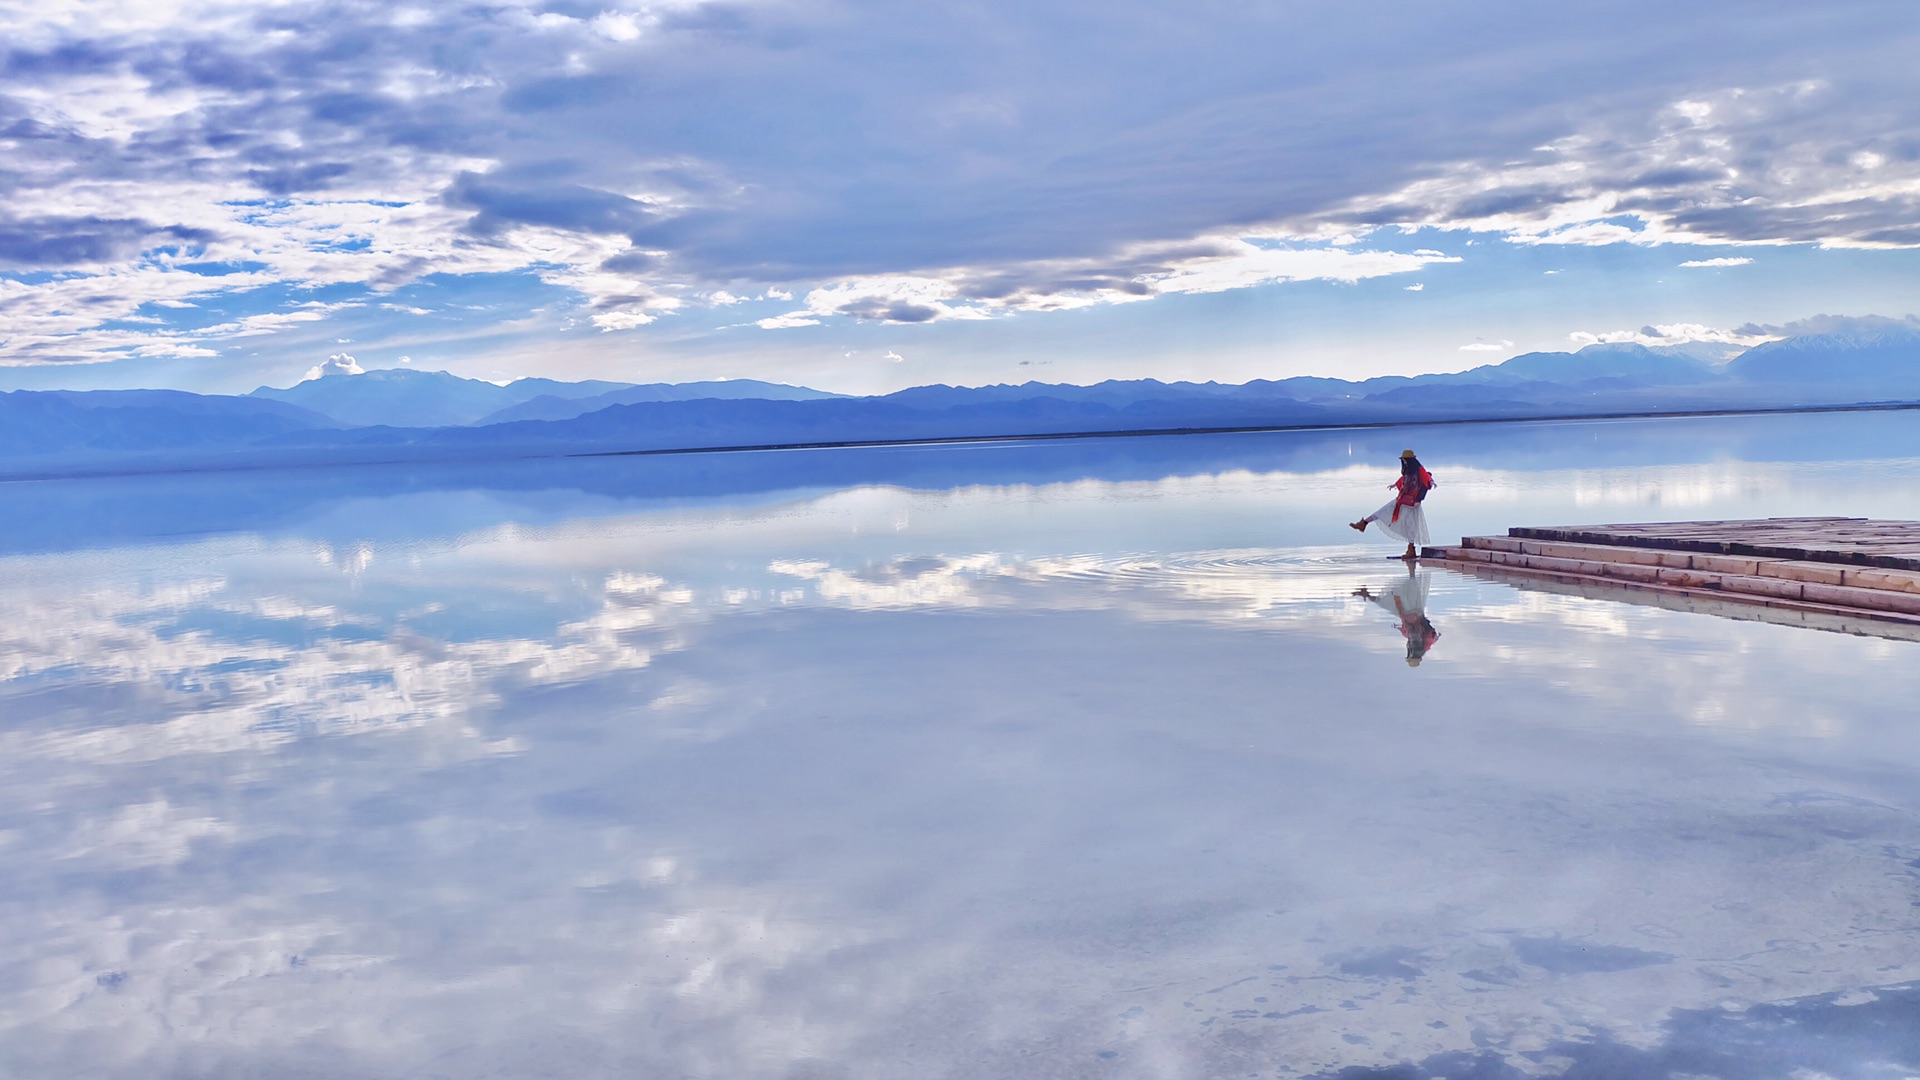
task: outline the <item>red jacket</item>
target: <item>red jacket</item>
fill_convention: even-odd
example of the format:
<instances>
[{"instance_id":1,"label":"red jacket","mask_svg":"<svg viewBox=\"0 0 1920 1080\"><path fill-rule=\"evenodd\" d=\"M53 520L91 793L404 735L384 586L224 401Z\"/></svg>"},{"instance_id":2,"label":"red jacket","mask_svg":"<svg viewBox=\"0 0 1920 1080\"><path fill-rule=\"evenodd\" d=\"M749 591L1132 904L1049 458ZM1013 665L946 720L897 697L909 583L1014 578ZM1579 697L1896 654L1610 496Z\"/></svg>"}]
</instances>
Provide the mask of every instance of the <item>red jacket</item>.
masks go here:
<instances>
[{"instance_id":1,"label":"red jacket","mask_svg":"<svg viewBox=\"0 0 1920 1080\"><path fill-rule=\"evenodd\" d=\"M1416 505L1423 501L1427 492L1437 484L1429 471L1422 467L1419 471L1419 483L1416 487L1408 485L1406 476L1399 477L1391 486L1399 491L1397 503L1404 506Z\"/></svg>"},{"instance_id":2,"label":"red jacket","mask_svg":"<svg viewBox=\"0 0 1920 1080\"><path fill-rule=\"evenodd\" d=\"M1396 480L1391 486L1398 491L1393 515L1391 520L1397 523L1401 507L1417 505L1423 501L1428 491L1435 487L1436 483L1429 471L1422 466L1419 470L1419 485L1408 485L1404 475Z\"/></svg>"}]
</instances>

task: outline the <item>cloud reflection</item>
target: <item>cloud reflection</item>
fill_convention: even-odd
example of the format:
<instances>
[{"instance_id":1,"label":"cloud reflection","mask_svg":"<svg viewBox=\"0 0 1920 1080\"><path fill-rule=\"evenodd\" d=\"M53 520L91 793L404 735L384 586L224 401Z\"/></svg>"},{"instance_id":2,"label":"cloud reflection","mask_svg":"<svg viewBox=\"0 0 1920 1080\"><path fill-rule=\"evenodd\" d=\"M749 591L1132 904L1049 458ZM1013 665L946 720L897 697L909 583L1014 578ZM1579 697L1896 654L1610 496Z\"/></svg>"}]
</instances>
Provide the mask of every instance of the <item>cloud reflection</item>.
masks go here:
<instances>
[{"instance_id":1,"label":"cloud reflection","mask_svg":"<svg viewBox=\"0 0 1920 1080\"><path fill-rule=\"evenodd\" d=\"M1887 705L1920 692L1909 646L1544 593L1438 572L1411 580L1378 549L1317 543L1297 520L1339 529L1341 485L1324 477L1235 472L1173 481L919 490L871 487L764 504L610 514L591 499L558 523L439 531L398 497L380 515L421 522L410 535L358 541L238 536L0 560L0 708L0 847L16 868L0 898L0 1063L15 1072L404 1074L1019 1075L1037 1059L1063 1075L1223 1075L1244 1067L1326 1072L1467 1054L1534 1071L1571 1045L1662 1046L1692 1010L1730 1025L1770 1023L1767 1005L1920 979L1913 911L1920 828L1907 807L1920 741ZM1447 635L1415 674L1362 587L1425 612ZM1564 473L1518 485L1512 498L1540 517L1564 508ZM1416 686L1418 709L1364 706Z\"/></svg>"}]
</instances>

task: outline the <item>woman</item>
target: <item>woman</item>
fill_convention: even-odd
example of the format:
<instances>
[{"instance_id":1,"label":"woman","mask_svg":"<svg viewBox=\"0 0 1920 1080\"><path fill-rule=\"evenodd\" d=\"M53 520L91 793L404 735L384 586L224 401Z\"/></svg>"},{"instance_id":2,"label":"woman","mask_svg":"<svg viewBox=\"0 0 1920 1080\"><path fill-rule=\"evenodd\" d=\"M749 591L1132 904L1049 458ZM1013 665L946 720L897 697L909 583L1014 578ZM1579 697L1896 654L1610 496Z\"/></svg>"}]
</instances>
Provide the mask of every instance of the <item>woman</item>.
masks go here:
<instances>
[{"instance_id":1,"label":"woman","mask_svg":"<svg viewBox=\"0 0 1920 1080\"><path fill-rule=\"evenodd\" d=\"M1417 546L1428 543L1429 537L1422 506L1425 496L1436 484L1431 474L1421 465L1413 450L1407 449L1401 455L1402 475L1391 486L1398 490L1395 498L1371 515L1349 525L1357 531L1364 532L1370 523L1377 523L1386 533L1409 542L1402 559L1411 560L1417 558Z\"/></svg>"}]
</instances>

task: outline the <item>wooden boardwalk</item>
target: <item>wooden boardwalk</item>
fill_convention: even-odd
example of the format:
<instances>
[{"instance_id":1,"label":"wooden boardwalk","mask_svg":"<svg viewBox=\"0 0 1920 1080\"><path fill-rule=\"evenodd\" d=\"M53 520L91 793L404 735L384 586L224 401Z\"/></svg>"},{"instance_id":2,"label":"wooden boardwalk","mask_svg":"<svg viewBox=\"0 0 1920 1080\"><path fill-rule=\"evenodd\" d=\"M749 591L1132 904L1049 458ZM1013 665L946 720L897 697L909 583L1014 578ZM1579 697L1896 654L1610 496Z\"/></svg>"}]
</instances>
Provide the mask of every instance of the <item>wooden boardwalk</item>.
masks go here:
<instances>
[{"instance_id":1,"label":"wooden boardwalk","mask_svg":"<svg viewBox=\"0 0 1920 1080\"><path fill-rule=\"evenodd\" d=\"M1423 557L1453 568L1561 591L1859 634L1920 640L1920 523L1853 518L1776 518L1749 520L1516 528L1504 537L1466 537L1458 546L1426 548Z\"/></svg>"},{"instance_id":2,"label":"wooden boardwalk","mask_svg":"<svg viewBox=\"0 0 1920 1080\"><path fill-rule=\"evenodd\" d=\"M1516 528L1509 531L1513 538L1623 546L1915 570L1920 570L1920 522L1824 517L1606 525L1596 526Z\"/></svg>"}]
</instances>

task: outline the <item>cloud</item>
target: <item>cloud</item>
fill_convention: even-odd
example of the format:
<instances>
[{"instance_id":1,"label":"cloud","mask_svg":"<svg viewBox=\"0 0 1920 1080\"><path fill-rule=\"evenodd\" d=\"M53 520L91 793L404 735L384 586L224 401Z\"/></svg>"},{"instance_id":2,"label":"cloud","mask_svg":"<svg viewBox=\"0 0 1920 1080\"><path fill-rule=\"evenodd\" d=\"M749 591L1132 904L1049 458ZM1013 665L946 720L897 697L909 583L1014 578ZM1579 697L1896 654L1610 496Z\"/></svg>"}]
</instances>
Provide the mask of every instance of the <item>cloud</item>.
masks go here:
<instances>
[{"instance_id":1,"label":"cloud","mask_svg":"<svg viewBox=\"0 0 1920 1080\"><path fill-rule=\"evenodd\" d=\"M1685 261L1678 264L1684 268L1717 268L1741 266L1751 264L1753 260L1747 257L1719 257L1710 259Z\"/></svg>"},{"instance_id":2,"label":"cloud","mask_svg":"<svg viewBox=\"0 0 1920 1080\"><path fill-rule=\"evenodd\" d=\"M951 318L985 318L985 313L978 307L955 303L960 297L960 288L953 282L931 277L892 276L848 280L813 290L806 298L807 311L814 316L842 316L868 321L899 323L918 323Z\"/></svg>"},{"instance_id":3,"label":"cloud","mask_svg":"<svg viewBox=\"0 0 1920 1080\"><path fill-rule=\"evenodd\" d=\"M1681 323L1642 326L1638 329L1602 332L1575 331L1569 334L1569 340L1578 346L1606 343L1630 343L1653 346L1707 343L1746 347L1784 335L1749 325L1734 329L1718 328L1701 324Z\"/></svg>"},{"instance_id":4,"label":"cloud","mask_svg":"<svg viewBox=\"0 0 1920 1080\"><path fill-rule=\"evenodd\" d=\"M179 225L165 226L134 218L110 218L90 214L79 216L51 216L32 219L0 222L0 267L27 269L101 267L129 259L146 250L163 246L177 248L203 246L215 237L210 230Z\"/></svg>"},{"instance_id":5,"label":"cloud","mask_svg":"<svg viewBox=\"0 0 1920 1080\"><path fill-rule=\"evenodd\" d=\"M201 346L175 341L151 341L130 346L130 351L133 356L160 358L205 358L219 355L218 351Z\"/></svg>"},{"instance_id":6,"label":"cloud","mask_svg":"<svg viewBox=\"0 0 1920 1080\"><path fill-rule=\"evenodd\" d=\"M1533 244L1808 243L1831 247L1908 247L1920 245L1920 124L1895 114L1881 84L1800 78L1756 86L1739 84L1632 112L1612 112L1512 160L1459 162L1391 192L1352 199L1342 208L1316 217L1329 230L1356 222L1502 231L1513 241ZM1856 149L1863 142L1889 148L1889 153ZM1687 265L1732 265L1711 260Z\"/></svg>"},{"instance_id":7,"label":"cloud","mask_svg":"<svg viewBox=\"0 0 1920 1080\"><path fill-rule=\"evenodd\" d=\"M778 316L764 318L757 320L756 325L763 329L784 329L808 326L816 326L821 324L821 320L814 318L806 311L797 311Z\"/></svg>"},{"instance_id":8,"label":"cloud","mask_svg":"<svg viewBox=\"0 0 1920 1080\"><path fill-rule=\"evenodd\" d=\"M298 324L323 322L334 312L360 306L359 302L349 301L329 303L308 300L289 310L272 311L245 316L235 320L197 328L193 332L196 336L229 339L264 336Z\"/></svg>"},{"instance_id":9,"label":"cloud","mask_svg":"<svg viewBox=\"0 0 1920 1080\"><path fill-rule=\"evenodd\" d=\"M1728 332L1734 335L1761 340L1784 337L1815 335L1855 336L1892 333L1902 334L1920 332L1920 314L1901 317L1877 316L1843 316L1820 314L1808 318L1775 325L1748 323Z\"/></svg>"},{"instance_id":10,"label":"cloud","mask_svg":"<svg viewBox=\"0 0 1920 1080\"><path fill-rule=\"evenodd\" d=\"M1351 250L1345 247L1276 247L1258 243L1256 238L1233 238L1220 241L1220 253L1183 258L1162 272L1141 275L1156 294L1217 292L1276 282L1318 280L1352 283L1368 278L1415 271L1435 263L1459 263L1460 258L1435 252L1404 253L1388 251Z\"/></svg>"},{"instance_id":11,"label":"cloud","mask_svg":"<svg viewBox=\"0 0 1920 1080\"><path fill-rule=\"evenodd\" d=\"M1424 290L1424 283L1416 283L1402 287L1407 291L1419 292Z\"/></svg>"},{"instance_id":12,"label":"cloud","mask_svg":"<svg viewBox=\"0 0 1920 1080\"><path fill-rule=\"evenodd\" d=\"M769 330L816 323L834 315L877 322L918 323L954 319L983 319L1023 311L1052 311L1148 300L1161 295L1212 293L1280 282L1318 280L1352 283L1369 278L1416 271L1432 264L1461 261L1436 251L1407 253L1328 246L1283 246L1272 236L1258 234L1242 236L1217 236L1176 244L1135 245L1106 258L1042 261L1011 265L986 274L960 267L937 274L857 278L814 289L806 296L807 311L760 321Z\"/></svg>"},{"instance_id":13,"label":"cloud","mask_svg":"<svg viewBox=\"0 0 1920 1080\"><path fill-rule=\"evenodd\" d=\"M301 381L311 381L323 378L364 374L366 370L361 367L353 356L343 353L337 353L329 356L325 362L309 369Z\"/></svg>"},{"instance_id":14,"label":"cloud","mask_svg":"<svg viewBox=\"0 0 1920 1080\"><path fill-rule=\"evenodd\" d=\"M614 310L596 314L591 317L591 321L604 332L608 331L625 330L652 323L657 317L640 310Z\"/></svg>"},{"instance_id":15,"label":"cloud","mask_svg":"<svg viewBox=\"0 0 1920 1080\"><path fill-rule=\"evenodd\" d=\"M649 326L706 296L806 297L803 313L760 320L785 327L832 317L908 324L1058 310L1296 281L1352 281L1413 268L1417 257L1367 248L1385 227L1415 225L1497 232L1524 243L1920 245L1920 127L1905 104L1920 95L1919 31L1868 6L1840 5L1759 20L1725 4L1537 8L1506 0L1458 10L1215 6L1183 12L1173 34L1164 7L1124 1L1099 13L1028 3L914 10L870 0L533 6L512 0L432 6L186 0L166 5L21 5L11 12L0 85L7 182L0 186L0 265L19 271L0 292L9 363L106 359L188 339L167 326L136 328L123 320L166 304L206 304L342 285L384 294L425 279L453 285L519 274L568 292L603 331Z\"/></svg>"},{"instance_id":16,"label":"cloud","mask_svg":"<svg viewBox=\"0 0 1920 1080\"><path fill-rule=\"evenodd\" d=\"M451 205L477 211L467 222L469 231L488 238L521 226L544 226L568 232L596 234L629 234L642 230L654 216L646 201L576 183L556 183L554 176L535 173L522 178L504 172L490 176L469 172L458 175L442 198Z\"/></svg>"},{"instance_id":17,"label":"cloud","mask_svg":"<svg viewBox=\"0 0 1920 1080\"><path fill-rule=\"evenodd\" d=\"M1466 352L1502 352L1510 350L1515 346L1511 340L1503 340L1497 343L1475 342L1459 346L1459 351Z\"/></svg>"},{"instance_id":18,"label":"cloud","mask_svg":"<svg viewBox=\"0 0 1920 1080\"><path fill-rule=\"evenodd\" d=\"M883 359L893 363L899 363L904 362L904 357L895 351L890 350L884 355Z\"/></svg>"}]
</instances>

